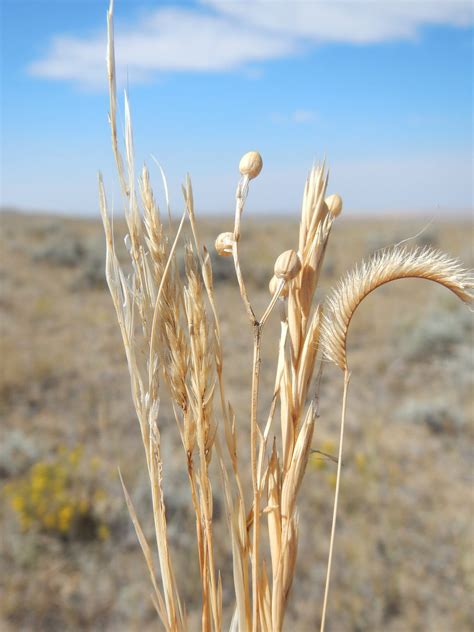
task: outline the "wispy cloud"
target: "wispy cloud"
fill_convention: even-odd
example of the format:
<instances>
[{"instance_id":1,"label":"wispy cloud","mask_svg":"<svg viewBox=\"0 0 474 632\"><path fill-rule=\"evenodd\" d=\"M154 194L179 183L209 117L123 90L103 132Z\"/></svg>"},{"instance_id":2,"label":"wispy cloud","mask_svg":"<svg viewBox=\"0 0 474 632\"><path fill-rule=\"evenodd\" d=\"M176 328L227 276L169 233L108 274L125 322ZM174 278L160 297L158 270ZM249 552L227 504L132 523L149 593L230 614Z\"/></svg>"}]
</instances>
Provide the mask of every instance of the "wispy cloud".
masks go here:
<instances>
[{"instance_id":1,"label":"wispy cloud","mask_svg":"<svg viewBox=\"0 0 474 632\"><path fill-rule=\"evenodd\" d=\"M127 72L129 81L136 82L150 81L159 72L187 71L198 72L219 72L241 69L251 72L252 64L293 56L320 43L339 42L358 44L370 44L390 40L415 38L423 25L444 24L467 27L474 20L471 0L400 0L396 2L353 0L326 2L271 2L263 0L243 1L202 0L192 7L161 8L151 11L133 25L118 25L116 36L117 63L120 69ZM28 70L34 76L56 80L67 80L86 85L101 85L104 81L105 38L103 34L86 37L55 36L43 57L32 62Z\"/></svg>"},{"instance_id":2,"label":"wispy cloud","mask_svg":"<svg viewBox=\"0 0 474 632\"><path fill-rule=\"evenodd\" d=\"M289 55L295 51L296 43L292 38L281 38L276 34L222 14L216 13L209 14L195 9L163 9L154 10L132 27L118 25L115 36L118 69L127 70L128 80L134 82L148 81L156 72L183 71L206 72L226 71L244 67L251 64ZM51 79L76 81L82 84L91 85L103 83L106 40L103 35L86 38L76 38L60 36L54 38L46 55L30 64L29 71L35 76ZM246 71L253 73L251 68Z\"/></svg>"},{"instance_id":3,"label":"wispy cloud","mask_svg":"<svg viewBox=\"0 0 474 632\"><path fill-rule=\"evenodd\" d=\"M388 40L412 38L416 36L420 27L430 24L445 24L457 26L469 25L473 20L473 10L471 0L339 0L311 2L270 2L266 0L240 1L204 0L205 4L213 7L221 13L239 20L244 20L250 25L288 37L301 38L318 42L374 43Z\"/></svg>"}]
</instances>

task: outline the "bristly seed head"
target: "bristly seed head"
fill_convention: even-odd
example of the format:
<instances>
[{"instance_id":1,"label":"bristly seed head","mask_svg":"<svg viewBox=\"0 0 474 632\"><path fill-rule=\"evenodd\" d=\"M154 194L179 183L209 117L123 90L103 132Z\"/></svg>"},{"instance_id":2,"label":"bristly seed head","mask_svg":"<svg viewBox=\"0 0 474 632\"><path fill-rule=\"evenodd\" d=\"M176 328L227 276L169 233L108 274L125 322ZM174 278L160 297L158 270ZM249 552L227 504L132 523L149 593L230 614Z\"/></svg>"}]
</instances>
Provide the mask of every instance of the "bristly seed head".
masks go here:
<instances>
[{"instance_id":1,"label":"bristly seed head","mask_svg":"<svg viewBox=\"0 0 474 632\"><path fill-rule=\"evenodd\" d=\"M232 232L225 232L220 234L219 234L215 242L215 248L218 254L225 257L232 255L232 250L233 244L235 240Z\"/></svg>"},{"instance_id":2,"label":"bristly seed head","mask_svg":"<svg viewBox=\"0 0 474 632\"><path fill-rule=\"evenodd\" d=\"M337 194L333 194L324 199L329 211L333 217L339 216L342 210L343 204L341 196Z\"/></svg>"},{"instance_id":3,"label":"bristly seed head","mask_svg":"<svg viewBox=\"0 0 474 632\"><path fill-rule=\"evenodd\" d=\"M275 277L288 281L294 278L299 272L301 268L301 261L299 256L295 250L287 250L280 255L275 262L274 271Z\"/></svg>"},{"instance_id":4,"label":"bristly seed head","mask_svg":"<svg viewBox=\"0 0 474 632\"><path fill-rule=\"evenodd\" d=\"M262 169L263 165L263 161L261 156L258 152L254 151L250 151L245 154L241 159L239 165L239 170L241 174L248 177L248 179L252 179L258 176Z\"/></svg>"},{"instance_id":5,"label":"bristly seed head","mask_svg":"<svg viewBox=\"0 0 474 632\"><path fill-rule=\"evenodd\" d=\"M269 290L271 295L273 296L277 291L280 284L281 279L279 279L275 276L273 276L270 281L269 284ZM288 295L288 285L285 283L280 293L280 298L286 298Z\"/></svg>"}]
</instances>

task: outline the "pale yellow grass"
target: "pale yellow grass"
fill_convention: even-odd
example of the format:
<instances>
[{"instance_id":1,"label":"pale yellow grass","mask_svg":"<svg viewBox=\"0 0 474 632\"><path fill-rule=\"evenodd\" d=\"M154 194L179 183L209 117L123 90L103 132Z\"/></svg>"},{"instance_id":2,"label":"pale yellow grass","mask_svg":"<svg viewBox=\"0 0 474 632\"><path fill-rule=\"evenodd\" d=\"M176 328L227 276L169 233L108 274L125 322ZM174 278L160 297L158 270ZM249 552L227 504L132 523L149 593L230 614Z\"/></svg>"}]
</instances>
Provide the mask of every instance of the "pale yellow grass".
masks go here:
<instances>
[{"instance_id":1,"label":"pale yellow grass","mask_svg":"<svg viewBox=\"0 0 474 632\"><path fill-rule=\"evenodd\" d=\"M225 339L221 332L209 253L200 244L190 177L182 189L194 244L185 246L185 270L180 272L177 256L185 213L175 234L163 227L146 168L136 187L130 107L125 99L125 162L121 155L117 133L112 4L108 15L109 35L108 62L112 143L122 192L127 228L126 241L131 261L131 274L127 277L118 261L103 183L99 181L101 209L107 239L107 279L122 334L132 386L132 395L140 426L150 484L159 568L158 581L149 547L127 491L125 496L152 579L156 611L165 630L188 630L186 610L175 575L166 514L159 413L164 381L171 399L176 425L183 446L182 467L187 472L196 527L196 551L201 583L201 630L218 632L224 628L222 578L216 564L214 528L213 487L222 486L229 529L235 606L229 630L261 632L281 630L295 573L299 531L298 497L311 451L319 397L319 379L313 382L313 376L322 372L324 357L319 348L321 332L324 356L334 361L345 373L333 515L320 631L325 627L341 474L344 425L349 379L346 356L346 337L353 312L368 293L392 280L410 277L429 279L447 287L466 302L472 300L472 280L457 262L430 249L408 251L399 247L377 256L348 276L330 300L328 311L315 297L331 231L343 205L339 196L326 196L328 178L323 165L311 169L304 191L298 245L276 258L274 292L260 317L250 298L241 264L240 245L245 238L243 214L252 179L259 174L263 163L257 152L251 152L241 159L233 229L217 238L218 252L231 256L253 343L249 424L236 424L233 408L225 393ZM273 395L267 416L262 419L259 403L262 341L266 323L277 307L280 314L280 336L277 349ZM246 490L241 474L241 461L250 463L250 485ZM247 433L246 456L238 453L239 435ZM221 475L215 479L211 465L214 457ZM274 421L278 410L280 424Z\"/></svg>"}]
</instances>

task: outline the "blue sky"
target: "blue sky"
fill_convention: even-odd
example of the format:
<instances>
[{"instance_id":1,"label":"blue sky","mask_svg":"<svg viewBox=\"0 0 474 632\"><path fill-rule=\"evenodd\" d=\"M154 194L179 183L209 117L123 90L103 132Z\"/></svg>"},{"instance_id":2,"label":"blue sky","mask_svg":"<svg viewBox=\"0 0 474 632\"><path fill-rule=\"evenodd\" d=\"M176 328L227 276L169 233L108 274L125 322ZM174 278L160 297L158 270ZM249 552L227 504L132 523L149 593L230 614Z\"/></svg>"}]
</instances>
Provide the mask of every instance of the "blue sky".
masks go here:
<instances>
[{"instance_id":1,"label":"blue sky","mask_svg":"<svg viewBox=\"0 0 474 632\"><path fill-rule=\"evenodd\" d=\"M424 211L435 215L472 207L472 138L473 11L471 2L452 0L370 0L296 2L212 0L177 2L115 0L117 64L121 91L127 86L133 117L137 164L148 162L158 188L159 179L149 155L156 155L168 176L174 209L181 209L180 183L190 171L200 212L223 212L232 210L239 157L251 148L261 151L265 168L252 188L249 204L256 212L297 212L307 171L313 162L325 157L330 168L330 192L339 191L349 212ZM97 215L97 170L102 170L111 196L117 195L107 121L108 101L105 64L106 0L0 0L2 9L1 204L22 208Z\"/></svg>"}]
</instances>

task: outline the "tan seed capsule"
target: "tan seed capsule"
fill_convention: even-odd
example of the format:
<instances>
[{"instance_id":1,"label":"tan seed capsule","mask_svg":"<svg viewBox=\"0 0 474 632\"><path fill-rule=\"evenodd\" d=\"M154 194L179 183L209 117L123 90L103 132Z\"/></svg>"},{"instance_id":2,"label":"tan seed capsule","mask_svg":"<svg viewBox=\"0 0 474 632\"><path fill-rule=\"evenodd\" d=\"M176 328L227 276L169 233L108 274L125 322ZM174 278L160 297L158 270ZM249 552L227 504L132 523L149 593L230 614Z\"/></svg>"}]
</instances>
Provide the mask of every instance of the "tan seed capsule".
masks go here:
<instances>
[{"instance_id":1,"label":"tan seed capsule","mask_svg":"<svg viewBox=\"0 0 474 632\"><path fill-rule=\"evenodd\" d=\"M257 151L252 151L245 154L241 159L239 165L239 170L242 175L247 176L250 180L258 176L262 169L263 165L262 157Z\"/></svg>"},{"instance_id":2,"label":"tan seed capsule","mask_svg":"<svg viewBox=\"0 0 474 632\"><path fill-rule=\"evenodd\" d=\"M281 280L276 277L277 276L273 276L270 281L269 284L269 290L271 295L273 296L277 291L279 287ZM280 293L280 298L286 298L288 295L288 285L285 283Z\"/></svg>"},{"instance_id":3,"label":"tan seed capsule","mask_svg":"<svg viewBox=\"0 0 474 632\"><path fill-rule=\"evenodd\" d=\"M220 256L232 256L232 249L234 241L234 237L232 232L225 232L220 234L219 234L215 242L215 248L217 252Z\"/></svg>"},{"instance_id":4,"label":"tan seed capsule","mask_svg":"<svg viewBox=\"0 0 474 632\"><path fill-rule=\"evenodd\" d=\"M342 199L339 194L333 194L326 198L325 201L329 211L334 217L336 217L341 213L343 204Z\"/></svg>"},{"instance_id":5,"label":"tan seed capsule","mask_svg":"<svg viewBox=\"0 0 474 632\"><path fill-rule=\"evenodd\" d=\"M274 271L275 276L279 279L284 279L288 281L296 277L301 268L301 261L296 251L292 250L287 250L280 255L275 262Z\"/></svg>"}]
</instances>

